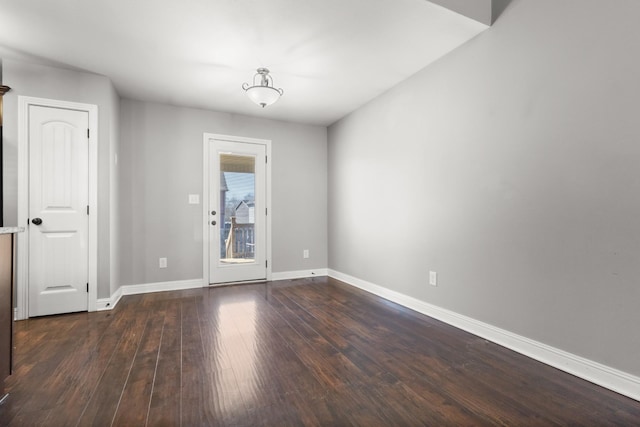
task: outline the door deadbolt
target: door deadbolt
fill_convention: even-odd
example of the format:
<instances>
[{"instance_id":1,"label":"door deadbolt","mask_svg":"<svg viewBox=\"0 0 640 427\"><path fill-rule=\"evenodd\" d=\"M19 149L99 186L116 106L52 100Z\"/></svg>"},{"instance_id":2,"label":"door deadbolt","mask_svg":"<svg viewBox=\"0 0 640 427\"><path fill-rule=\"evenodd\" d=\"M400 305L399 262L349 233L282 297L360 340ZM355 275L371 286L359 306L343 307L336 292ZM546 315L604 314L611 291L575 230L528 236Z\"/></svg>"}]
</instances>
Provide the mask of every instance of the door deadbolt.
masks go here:
<instances>
[{"instance_id":1,"label":"door deadbolt","mask_svg":"<svg viewBox=\"0 0 640 427\"><path fill-rule=\"evenodd\" d=\"M211 225L216 225L216 221L214 220L215 221L211 221Z\"/></svg>"}]
</instances>

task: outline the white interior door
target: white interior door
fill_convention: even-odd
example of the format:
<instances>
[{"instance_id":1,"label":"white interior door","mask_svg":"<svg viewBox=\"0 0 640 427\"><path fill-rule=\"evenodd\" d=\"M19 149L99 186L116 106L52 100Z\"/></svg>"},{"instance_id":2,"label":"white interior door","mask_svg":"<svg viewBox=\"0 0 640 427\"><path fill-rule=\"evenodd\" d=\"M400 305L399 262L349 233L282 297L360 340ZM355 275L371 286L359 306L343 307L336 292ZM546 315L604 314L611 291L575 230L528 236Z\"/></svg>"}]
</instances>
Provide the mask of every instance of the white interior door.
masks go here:
<instances>
[{"instance_id":1,"label":"white interior door","mask_svg":"<svg viewBox=\"0 0 640 427\"><path fill-rule=\"evenodd\" d=\"M209 205L207 226L209 230L209 284L217 284L261 280L266 280L267 274L266 239L266 145L215 139L209 139Z\"/></svg>"},{"instance_id":2,"label":"white interior door","mask_svg":"<svg viewBox=\"0 0 640 427\"><path fill-rule=\"evenodd\" d=\"M87 111L31 105L28 111L29 175L29 266L28 277L29 299L29 316L36 316L88 310L88 291L89 273L88 269L89 187L89 115Z\"/></svg>"}]
</instances>

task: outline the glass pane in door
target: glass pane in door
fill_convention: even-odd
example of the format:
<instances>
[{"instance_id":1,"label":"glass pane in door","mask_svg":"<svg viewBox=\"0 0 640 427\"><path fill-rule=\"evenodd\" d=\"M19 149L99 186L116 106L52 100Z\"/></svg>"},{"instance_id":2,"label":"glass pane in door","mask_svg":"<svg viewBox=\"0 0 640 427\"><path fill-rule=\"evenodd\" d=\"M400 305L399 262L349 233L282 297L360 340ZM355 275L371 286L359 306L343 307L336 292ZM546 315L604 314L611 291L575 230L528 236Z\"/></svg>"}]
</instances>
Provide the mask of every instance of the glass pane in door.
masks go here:
<instances>
[{"instance_id":1,"label":"glass pane in door","mask_svg":"<svg viewBox=\"0 0 640 427\"><path fill-rule=\"evenodd\" d=\"M220 264L231 264L254 263L255 257L255 156L228 154L220 154L219 158L220 164L220 204L219 208L220 216Z\"/></svg>"}]
</instances>

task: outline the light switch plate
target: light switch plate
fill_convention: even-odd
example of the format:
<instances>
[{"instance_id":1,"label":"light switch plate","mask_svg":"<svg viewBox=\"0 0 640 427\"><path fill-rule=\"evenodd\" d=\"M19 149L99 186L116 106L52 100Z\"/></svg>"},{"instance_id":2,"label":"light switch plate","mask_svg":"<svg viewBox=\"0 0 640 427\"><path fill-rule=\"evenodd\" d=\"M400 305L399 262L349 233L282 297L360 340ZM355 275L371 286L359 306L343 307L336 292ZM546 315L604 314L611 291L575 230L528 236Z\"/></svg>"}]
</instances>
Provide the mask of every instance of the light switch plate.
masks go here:
<instances>
[{"instance_id":1,"label":"light switch plate","mask_svg":"<svg viewBox=\"0 0 640 427\"><path fill-rule=\"evenodd\" d=\"M433 271L429 271L429 281L430 285L435 286L437 286L437 273Z\"/></svg>"}]
</instances>

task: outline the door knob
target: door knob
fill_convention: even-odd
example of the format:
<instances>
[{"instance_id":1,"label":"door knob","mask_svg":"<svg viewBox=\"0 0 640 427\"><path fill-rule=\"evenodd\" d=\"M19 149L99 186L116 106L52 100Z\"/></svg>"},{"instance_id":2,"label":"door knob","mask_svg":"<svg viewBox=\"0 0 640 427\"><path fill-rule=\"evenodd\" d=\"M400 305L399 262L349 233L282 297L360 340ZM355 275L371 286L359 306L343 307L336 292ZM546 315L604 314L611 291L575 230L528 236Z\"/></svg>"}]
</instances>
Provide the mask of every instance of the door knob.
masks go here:
<instances>
[{"instance_id":1,"label":"door knob","mask_svg":"<svg viewBox=\"0 0 640 427\"><path fill-rule=\"evenodd\" d=\"M215 221L211 221L211 225L216 225L216 221L214 220Z\"/></svg>"},{"instance_id":2,"label":"door knob","mask_svg":"<svg viewBox=\"0 0 640 427\"><path fill-rule=\"evenodd\" d=\"M211 215L216 215L216 211L214 209L211 213Z\"/></svg>"},{"instance_id":3,"label":"door knob","mask_svg":"<svg viewBox=\"0 0 640 427\"><path fill-rule=\"evenodd\" d=\"M41 225L42 223L42 219L40 218L33 218L31 222L35 225Z\"/></svg>"}]
</instances>

